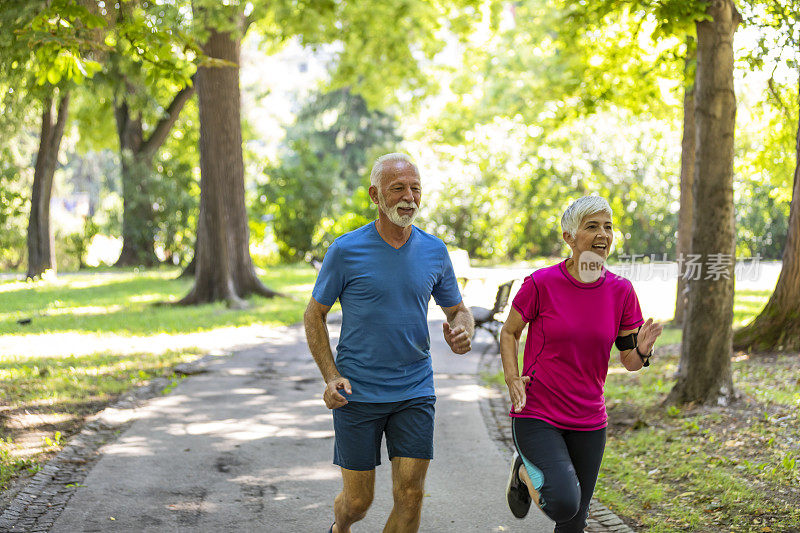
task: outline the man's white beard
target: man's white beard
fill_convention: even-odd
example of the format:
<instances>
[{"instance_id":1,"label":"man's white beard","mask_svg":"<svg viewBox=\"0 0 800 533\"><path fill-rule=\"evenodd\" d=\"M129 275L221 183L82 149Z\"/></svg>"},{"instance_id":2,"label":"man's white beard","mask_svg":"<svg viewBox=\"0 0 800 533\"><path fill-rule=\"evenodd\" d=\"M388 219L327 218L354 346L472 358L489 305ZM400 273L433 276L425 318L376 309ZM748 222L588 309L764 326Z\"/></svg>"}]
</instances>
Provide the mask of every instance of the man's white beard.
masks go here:
<instances>
[{"instance_id":1,"label":"man's white beard","mask_svg":"<svg viewBox=\"0 0 800 533\"><path fill-rule=\"evenodd\" d=\"M418 205L412 202L407 202L401 201L390 208L387 205L383 196L379 190L378 195L380 209L384 212L391 222L398 226L405 227L411 225L419 212ZM399 208L409 208L414 210L412 214L408 215L401 215L397 212Z\"/></svg>"}]
</instances>

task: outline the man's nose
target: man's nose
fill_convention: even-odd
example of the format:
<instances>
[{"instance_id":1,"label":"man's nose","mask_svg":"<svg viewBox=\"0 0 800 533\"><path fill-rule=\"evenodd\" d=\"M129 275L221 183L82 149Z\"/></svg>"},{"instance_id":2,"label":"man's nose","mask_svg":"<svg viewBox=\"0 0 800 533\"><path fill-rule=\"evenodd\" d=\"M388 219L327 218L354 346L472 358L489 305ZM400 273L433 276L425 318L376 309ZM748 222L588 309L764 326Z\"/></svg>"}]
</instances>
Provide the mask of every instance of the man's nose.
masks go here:
<instances>
[{"instance_id":1,"label":"man's nose","mask_svg":"<svg viewBox=\"0 0 800 533\"><path fill-rule=\"evenodd\" d=\"M403 190L402 200L409 202L414 202L414 196L411 187L408 187Z\"/></svg>"}]
</instances>

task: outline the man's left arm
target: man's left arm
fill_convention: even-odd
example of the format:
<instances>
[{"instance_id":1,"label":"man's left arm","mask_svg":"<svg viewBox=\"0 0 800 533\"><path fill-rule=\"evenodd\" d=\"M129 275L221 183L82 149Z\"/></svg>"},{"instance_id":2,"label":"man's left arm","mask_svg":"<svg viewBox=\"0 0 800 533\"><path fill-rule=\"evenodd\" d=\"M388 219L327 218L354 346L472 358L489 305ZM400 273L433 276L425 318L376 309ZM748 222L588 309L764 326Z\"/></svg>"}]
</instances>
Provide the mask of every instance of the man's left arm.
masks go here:
<instances>
[{"instance_id":1,"label":"man's left arm","mask_svg":"<svg viewBox=\"0 0 800 533\"><path fill-rule=\"evenodd\" d=\"M444 337L453 352L457 354L464 354L471 350L471 341L474 331L474 320L472 314L462 301L455 306L449 307L442 307L447 319L443 326Z\"/></svg>"}]
</instances>

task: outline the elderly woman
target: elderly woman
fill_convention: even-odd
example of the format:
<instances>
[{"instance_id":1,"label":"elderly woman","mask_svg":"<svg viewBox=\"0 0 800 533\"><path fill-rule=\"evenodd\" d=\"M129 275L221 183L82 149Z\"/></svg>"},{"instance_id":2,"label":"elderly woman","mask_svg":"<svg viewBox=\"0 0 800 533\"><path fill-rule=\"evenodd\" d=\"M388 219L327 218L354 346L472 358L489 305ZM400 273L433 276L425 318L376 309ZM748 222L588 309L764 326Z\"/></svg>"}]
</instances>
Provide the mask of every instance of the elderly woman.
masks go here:
<instances>
[{"instance_id":1,"label":"elderly woman","mask_svg":"<svg viewBox=\"0 0 800 533\"><path fill-rule=\"evenodd\" d=\"M501 331L501 357L512 406L512 432L516 448L507 491L507 500L512 513L520 519L527 514L532 501L556 523L555 532L583 532L605 446L607 419L603 394L612 346L616 344L622 365L630 372L646 366L662 327L651 319L644 323L637 296L630 281L607 271L603 266L613 242L612 212L607 200L597 196L587 196L577 200L566 209L561 220L564 239L571 249L572 256L556 265L538 270L527 277L512 304L512 309ZM528 325L522 372L518 368L518 344L522 330Z\"/></svg>"}]
</instances>

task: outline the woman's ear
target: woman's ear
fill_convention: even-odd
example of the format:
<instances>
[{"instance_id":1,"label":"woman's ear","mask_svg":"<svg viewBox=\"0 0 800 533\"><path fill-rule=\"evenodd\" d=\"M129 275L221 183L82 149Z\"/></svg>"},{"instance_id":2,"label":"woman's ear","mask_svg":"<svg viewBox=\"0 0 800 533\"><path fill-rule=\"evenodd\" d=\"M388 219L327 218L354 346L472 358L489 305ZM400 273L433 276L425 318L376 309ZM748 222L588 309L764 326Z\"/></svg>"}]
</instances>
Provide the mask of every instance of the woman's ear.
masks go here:
<instances>
[{"instance_id":1,"label":"woman's ear","mask_svg":"<svg viewBox=\"0 0 800 533\"><path fill-rule=\"evenodd\" d=\"M567 244L572 247L574 244L574 239L570 234L570 233L566 231L562 233L562 237Z\"/></svg>"}]
</instances>

